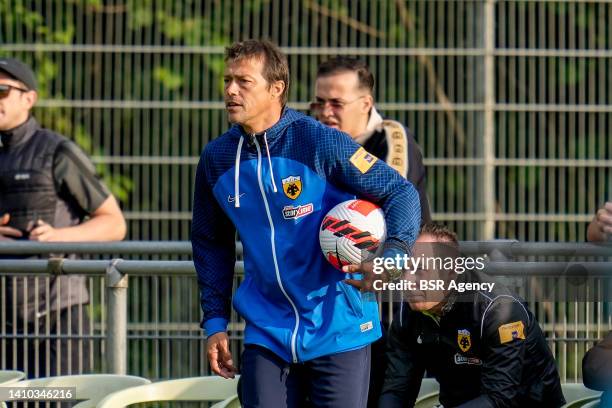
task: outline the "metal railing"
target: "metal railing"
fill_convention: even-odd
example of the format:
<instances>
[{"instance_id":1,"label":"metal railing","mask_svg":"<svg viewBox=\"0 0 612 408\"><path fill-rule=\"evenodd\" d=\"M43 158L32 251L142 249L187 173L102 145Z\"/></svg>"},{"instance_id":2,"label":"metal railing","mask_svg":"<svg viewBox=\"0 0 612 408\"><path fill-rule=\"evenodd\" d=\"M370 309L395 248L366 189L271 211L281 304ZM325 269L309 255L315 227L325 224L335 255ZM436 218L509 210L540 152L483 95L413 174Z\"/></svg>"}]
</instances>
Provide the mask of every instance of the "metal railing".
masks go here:
<instances>
[{"instance_id":1,"label":"metal railing","mask_svg":"<svg viewBox=\"0 0 612 408\"><path fill-rule=\"evenodd\" d=\"M148 255L157 254L192 255L191 241L128 241L106 242L77 242L63 243L24 241L5 241L0 243L0 255L34 255L60 253L83 254L97 254ZM522 242L515 240L492 240L490 241L463 241L459 243L459 250L465 254L485 254L494 251L498 251L509 256L527 256L531 255L568 257L575 256L612 256L612 242L593 243L575 242ZM236 242L236 254L240 258L243 252L242 242Z\"/></svg>"},{"instance_id":2,"label":"metal railing","mask_svg":"<svg viewBox=\"0 0 612 408\"><path fill-rule=\"evenodd\" d=\"M101 307L99 320L94 319L90 332L76 334L24 333L6 332L6 317L0 313L0 351L15 341L46 342L63 338L80 342L89 342L98 345L85 357L95 361L92 368L97 371L146 375L154 378L185 375L202 375L208 373L203 349L206 338L198 326L199 315L192 321L165 319L161 321L130 321L130 312L136 305L150 300L133 297L129 283L132 279L136 285L141 278L171 279L188 278L193 285L195 281L195 270L192 261L126 260L119 258L98 260L50 259L0 259L0 295L4 294L5 279L13 279L17 276L36 276L44 279L53 276L85 275L90 279L103 277L98 289L105 293L93 299L85 312ZM491 254L487 272L493 275L501 275L521 290L533 309L559 363L561 375L564 380L576 380L581 377L578 363L586 349L612 328L612 248L611 244L527 243L506 241L502 242L461 242L461 249L466 254ZM69 253L94 254L153 254L176 253L187 255L191 253L190 242L51 243L10 242L0 244L0 255L15 254L23 255ZM153 375L135 362L132 354L139 351L138 342L147 343L154 348L170 348L165 351L170 352L181 342L200 344L190 354L190 359L198 359L200 363L185 369L177 369L169 362L165 368ZM563 298L574 283L559 283L560 278L588 278L592 298ZM233 353L238 362L244 326L234 312L230 326ZM199 308L198 297L189 298L182 295L178 301L186 308ZM236 286L240 282L244 266L241 260L236 265ZM171 300L173 295L156 292L160 302ZM520 261L499 260L500 255L509 259L520 258ZM539 287L528 280L537 278ZM393 313L390 307L381 313ZM238 254L243 251L238 244Z\"/></svg>"}]
</instances>

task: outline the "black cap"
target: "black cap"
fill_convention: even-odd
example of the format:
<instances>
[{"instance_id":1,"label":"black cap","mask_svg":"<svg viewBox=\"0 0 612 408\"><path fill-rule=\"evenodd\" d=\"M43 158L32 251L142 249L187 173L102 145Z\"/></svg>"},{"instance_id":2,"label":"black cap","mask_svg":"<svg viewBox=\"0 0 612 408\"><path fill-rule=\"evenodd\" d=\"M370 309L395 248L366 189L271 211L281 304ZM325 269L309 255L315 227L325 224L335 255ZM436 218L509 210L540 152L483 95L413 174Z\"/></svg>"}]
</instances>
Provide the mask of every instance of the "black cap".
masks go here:
<instances>
[{"instance_id":1,"label":"black cap","mask_svg":"<svg viewBox=\"0 0 612 408\"><path fill-rule=\"evenodd\" d=\"M25 64L17 59L4 57L0 57L0 71L3 71L15 79L23 83L27 86L28 90L37 90L37 82L34 74L30 67Z\"/></svg>"}]
</instances>

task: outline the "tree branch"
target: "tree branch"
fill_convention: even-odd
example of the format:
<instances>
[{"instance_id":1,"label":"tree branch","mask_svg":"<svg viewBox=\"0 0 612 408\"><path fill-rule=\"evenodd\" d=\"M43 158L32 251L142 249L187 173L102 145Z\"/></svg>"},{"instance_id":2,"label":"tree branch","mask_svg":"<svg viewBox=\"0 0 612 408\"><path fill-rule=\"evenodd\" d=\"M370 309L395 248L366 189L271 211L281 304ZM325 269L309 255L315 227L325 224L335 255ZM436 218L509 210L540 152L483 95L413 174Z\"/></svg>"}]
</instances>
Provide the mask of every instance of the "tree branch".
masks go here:
<instances>
[{"instance_id":1,"label":"tree branch","mask_svg":"<svg viewBox=\"0 0 612 408\"><path fill-rule=\"evenodd\" d=\"M445 114L447 117L461 147L465 146L465 132L460 122L457 118L456 113L452 108L452 103L449 99L439 81L432 61L427 55L420 55L416 58L425 68L430 85L434 88L435 94L437 99L442 106ZM394 0L399 11L401 20L403 24L408 31L412 30L416 32L416 27L413 19L409 11L402 0ZM423 46L422 42L417 37L418 46Z\"/></svg>"}]
</instances>

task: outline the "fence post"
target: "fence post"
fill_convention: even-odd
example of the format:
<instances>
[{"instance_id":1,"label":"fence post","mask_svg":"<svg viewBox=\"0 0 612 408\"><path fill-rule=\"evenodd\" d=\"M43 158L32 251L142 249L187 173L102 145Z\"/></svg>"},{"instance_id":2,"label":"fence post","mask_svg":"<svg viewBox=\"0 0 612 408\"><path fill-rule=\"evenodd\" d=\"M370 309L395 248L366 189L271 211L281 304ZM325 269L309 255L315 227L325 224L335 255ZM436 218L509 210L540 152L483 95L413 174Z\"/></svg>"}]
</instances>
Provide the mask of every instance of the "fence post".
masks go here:
<instances>
[{"instance_id":1,"label":"fence post","mask_svg":"<svg viewBox=\"0 0 612 408\"><path fill-rule=\"evenodd\" d=\"M117 374L127 374L127 298L128 276L121 273L115 266L123 259L113 259L109 264L106 270L106 280L108 304L107 309L107 366L110 373Z\"/></svg>"},{"instance_id":2,"label":"fence post","mask_svg":"<svg viewBox=\"0 0 612 408\"><path fill-rule=\"evenodd\" d=\"M495 84L494 80L495 74L495 0L487 0L484 6L484 47L485 51L484 58L484 124L483 147L484 168L483 175L483 209L485 217L482 232L481 239L488 240L493 239L495 234L495 146L494 142L495 132Z\"/></svg>"}]
</instances>

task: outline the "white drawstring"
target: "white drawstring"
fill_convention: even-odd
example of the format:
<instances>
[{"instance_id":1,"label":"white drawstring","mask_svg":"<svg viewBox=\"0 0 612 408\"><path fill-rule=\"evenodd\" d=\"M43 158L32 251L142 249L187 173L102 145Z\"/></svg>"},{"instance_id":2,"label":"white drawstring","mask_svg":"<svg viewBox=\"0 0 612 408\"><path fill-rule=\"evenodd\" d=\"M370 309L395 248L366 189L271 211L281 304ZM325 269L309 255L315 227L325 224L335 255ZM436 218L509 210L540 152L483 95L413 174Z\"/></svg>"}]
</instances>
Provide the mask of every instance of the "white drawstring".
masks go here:
<instances>
[{"instance_id":1,"label":"white drawstring","mask_svg":"<svg viewBox=\"0 0 612 408\"><path fill-rule=\"evenodd\" d=\"M240 206L239 182L240 163L241 151L244 139L241 135L238 145L236 154L235 165L235 173L234 178L235 186L234 190L235 194L235 208L239 208Z\"/></svg>"},{"instance_id":2,"label":"white drawstring","mask_svg":"<svg viewBox=\"0 0 612 408\"><path fill-rule=\"evenodd\" d=\"M267 139L267 132L264 132L264 139L269 165L270 171L270 175L273 187L273 191L276 193L277 192L277 188L275 184L273 172L270 155Z\"/></svg>"},{"instance_id":3,"label":"white drawstring","mask_svg":"<svg viewBox=\"0 0 612 408\"><path fill-rule=\"evenodd\" d=\"M235 209L240 207L239 178L240 170L240 162L242 146L245 138L241 135L238 145L236 153L235 165L234 184L234 197ZM275 183L269 150L266 134L264 132L264 138L270 171L270 175L273 187L274 192L277 192L277 188ZM255 138L255 135L252 136Z\"/></svg>"}]
</instances>

